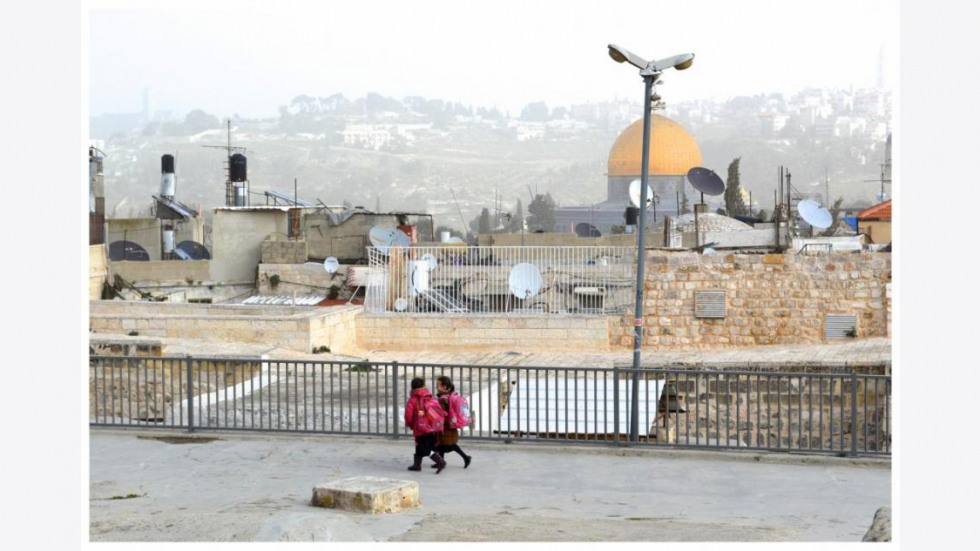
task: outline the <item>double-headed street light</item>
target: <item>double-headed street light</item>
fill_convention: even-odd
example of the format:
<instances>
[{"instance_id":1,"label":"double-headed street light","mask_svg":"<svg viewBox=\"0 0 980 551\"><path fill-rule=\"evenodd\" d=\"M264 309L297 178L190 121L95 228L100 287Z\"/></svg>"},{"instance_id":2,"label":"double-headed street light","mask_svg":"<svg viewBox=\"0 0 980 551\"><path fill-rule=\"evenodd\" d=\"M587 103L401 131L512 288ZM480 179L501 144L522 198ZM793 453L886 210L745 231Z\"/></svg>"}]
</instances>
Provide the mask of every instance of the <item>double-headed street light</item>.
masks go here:
<instances>
[{"instance_id":1,"label":"double-headed street light","mask_svg":"<svg viewBox=\"0 0 980 551\"><path fill-rule=\"evenodd\" d=\"M653 85L657 83L663 71L670 68L681 70L688 69L693 63L694 53L681 54L654 61L648 61L623 48L609 43L608 48L610 57L618 63L626 62L638 68L645 85L643 101L644 111L642 146L640 205L645 207L647 202L650 138L650 125L652 94ZM639 375L643 320L642 309L644 274L645 244L645 208L640 207L638 224L636 297L634 316L634 338L630 433L630 442L638 442L639 410L638 406L639 396Z\"/></svg>"}]
</instances>

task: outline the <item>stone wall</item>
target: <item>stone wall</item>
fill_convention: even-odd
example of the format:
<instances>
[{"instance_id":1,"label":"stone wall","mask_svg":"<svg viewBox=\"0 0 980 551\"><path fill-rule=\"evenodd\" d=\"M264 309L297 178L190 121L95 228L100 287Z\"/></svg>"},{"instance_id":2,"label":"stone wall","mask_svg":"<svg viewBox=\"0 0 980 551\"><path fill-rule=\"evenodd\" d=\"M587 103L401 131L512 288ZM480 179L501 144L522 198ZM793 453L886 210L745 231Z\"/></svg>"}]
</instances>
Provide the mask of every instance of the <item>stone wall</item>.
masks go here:
<instances>
[{"instance_id":1,"label":"stone wall","mask_svg":"<svg viewBox=\"0 0 980 551\"><path fill-rule=\"evenodd\" d=\"M95 333L188 339L222 343L253 343L308 353L322 345L337 353L352 349L355 342L354 320L361 308L357 306L342 306L327 308L312 306L285 307L114 301L91 301L90 306L90 330Z\"/></svg>"},{"instance_id":2,"label":"stone wall","mask_svg":"<svg viewBox=\"0 0 980 551\"><path fill-rule=\"evenodd\" d=\"M422 315L374 314L361 313L357 318L357 345L363 349L412 350L440 351L444 350L541 352L545 351L566 352L583 351L596 352L609 350L610 325L618 319L595 316L557 316L458 314L437 315L433 314Z\"/></svg>"},{"instance_id":3,"label":"stone wall","mask_svg":"<svg viewBox=\"0 0 980 551\"><path fill-rule=\"evenodd\" d=\"M106 253L106 246L103 244L89 246L89 255L88 259L89 275L88 296L90 300L100 300L103 287L110 275L108 259Z\"/></svg>"},{"instance_id":4,"label":"stone wall","mask_svg":"<svg viewBox=\"0 0 980 551\"><path fill-rule=\"evenodd\" d=\"M880 452L890 450L893 430L891 379L864 377L886 374L887 366L866 366L855 370L858 374L853 380L850 374L835 376L808 374L769 377L765 375L716 373L708 376L680 372L672 374L668 394L676 397L665 403L678 404L679 413L672 404L667 415L659 414L650 428L650 436L673 443L688 444L717 443L734 446L770 447L788 450L815 449L849 451L854 446L858 452Z\"/></svg>"},{"instance_id":5,"label":"stone wall","mask_svg":"<svg viewBox=\"0 0 980 551\"><path fill-rule=\"evenodd\" d=\"M827 314L852 314L857 316L857 338L889 336L890 305L891 253L836 253L824 255L736 254L701 255L685 252L648 251L645 269L643 347L648 348L687 348L824 343L825 321ZM725 316L719 319L695 317L695 292L703 290L724 290ZM633 334L632 314L627 314L613 331L611 346L632 348Z\"/></svg>"},{"instance_id":6,"label":"stone wall","mask_svg":"<svg viewBox=\"0 0 980 551\"><path fill-rule=\"evenodd\" d=\"M175 260L157 261L116 261L112 263L113 272L137 286L148 283L154 287L185 286L211 282L209 260Z\"/></svg>"},{"instance_id":7,"label":"stone wall","mask_svg":"<svg viewBox=\"0 0 980 551\"><path fill-rule=\"evenodd\" d=\"M326 272L322 263L318 262L307 262L295 264L281 264L263 263L258 266L258 293L263 294L270 294L289 295L294 292L299 295L318 294L328 295L332 286L338 286L339 298L349 298L350 294L345 287L345 280L349 266L341 265L336 273L332 274ZM276 288L272 289L269 282L272 275L278 275L280 279Z\"/></svg>"},{"instance_id":8,"label":"stone wall","mask_svg":"<svg viewBox=\"0 0 980 551\"><path fill-rule=\"evenodd\" d=\"M278 236L266 240L262 243L261 252L262 263L281 264L302 264L306 262L307 258L307 242L304 240L293 240L277 239Z\"/></svg>"}]
</instances>

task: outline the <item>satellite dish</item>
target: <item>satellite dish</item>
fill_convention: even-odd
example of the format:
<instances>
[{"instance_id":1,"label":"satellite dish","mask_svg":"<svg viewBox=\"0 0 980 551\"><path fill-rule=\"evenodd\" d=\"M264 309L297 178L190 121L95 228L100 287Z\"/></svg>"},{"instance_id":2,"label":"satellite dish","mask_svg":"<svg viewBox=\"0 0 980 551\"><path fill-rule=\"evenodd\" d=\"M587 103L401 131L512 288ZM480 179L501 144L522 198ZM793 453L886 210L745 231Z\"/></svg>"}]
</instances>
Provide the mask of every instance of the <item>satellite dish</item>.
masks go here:
<instances>
[{"instance_id":1,"label":"satellite dish","mask_svg":"<svg viewBox=\"0 0 980 551\"><path fill-rule=\"evenodd\" d=\"M437 267L438 263L437 259L434 255L430 253L425 253L421 258L427 267L428 271L432 271Z\"/></svg>"},{"instance_id":2,"label":"satellite dish","mask_svg":"<svg viewBox=\"0 0 980 551\"><path fill-rule=\"evenodd\" d=\"M833 217L828 210L812 200L801 200L797 206L797 211L802 219L814 227L820 229L824 229L830 227L833 222Z\"/></svg>"},{"instance_id":3,"label":"satellite dish","mask_svg":"<svg viewBox=\"0 0 980 551\"><path fill-rule=\"evenodd\" d=\"M639 207L641 200L641 187L642 183L640 179L635 179L630 183L629 190L629 196L631 203L634 207ZM648 195L647 202L648 209L653 202L652 196ZM648 193L650 187L648 183Z\"/></svg>"},{"instance_id":4,"label":"satellite dish","mask_svg":"<svg viewBox=\"0 0 980 551\"><path fill-rule=\"evenodd\" d=\"M453 236L451 237L450 237L448 242L451 243L464 243L463 239L457 236Z\"/></svg>"},{"instance_id":5,"label":"satellite dish","mask_svg":"<svg viewBox=\"0 0 980 551\"><path fill-rule=\"evenodd\" d=\"M369 239L374 247L383 254L388 254L390 247L401 247L406 248L410 246L411 240L402 230L386 228L374 227L369 232Z\"/></svg>"},{"instance_id":6,"label":"satellite dish","mask_svg":"<svg viewBox=\"0 0 980 551\"><path fill-rule=\"evenodd\" d=\"M403 312L408 308L408 302L405 298L401 297L394 301L394 307L396 311Z\"/></svg>"},{"instance_id":7,"label":"satellite dish","mask_svg":"<svg viewBox=\"0 0 980 551\"><path fill-rule=\"evenodd\" d=\"M150 257L147 251L137 243L125 240L119 240L111 243L108 248L108 256L111 261L149 261Z\"/></svg>"},{"instance_id":8,"label":"satellite dish","mask_svg":"<svg viewBox=\"0 0 980 551\"><path fill-rule=\"evenodd\" d=\"M725 189L725 184L715 172L709 169L701 167L693 167L687 172L687 177L694 188L704 194L712 196L721 195Z\"/></svg>"},{"instance_id":9,"label":"satellite dish","mask_svg":"<svg viewBox=\"0 0 980 551\"><path fill-rule=\"evenodd\" d=\"M339 262L336 258L331 256L325 259L323 264L325 269L328 273L332 274L336 273L339 267Z\"/></svg>"},{"instance_id":10,"label":"satellite dish","mask_svg":"<svg viewBox=\"0 0 980 551\"><path fill-rule=\"evenodd\" d=\"M177 244L174 251L181 257L185 259L196 260L206 260L211 258L210 254L205 246L197 242L190 240L185 240Z\"/></svg>"},{"instance_id":11,"label":"satellite dish","mask_svg":"<svg viewBox=\"0 0 980 551\"><path fill-rule=\"evenodd\" d=\"M591 224L585 222L581 222L576 224L574 229L577 236L585 238L594 237L601 237L601 232Z\"/></svg>"},{"instance_id":12,"label":"satellite dish","mask_svg":"<svg viewBox=\"0 0 980 551\"><path fill-rule=\"evenodd\" d=\"M702 252L703 255L711 255L718 254L716 250L710 247L706 247Z\"/></svg>"},{"instance_id":13,"label":"satellite dish","mask_svg":"<svg viewBox=\"0 0 980 551\"><path fill-rule=\"evenodd\" d=\"M510 292L516 297L522 299L530 298L538 294L541 288L542 282L539 270L533 264L527 263L518 263L511 269L508 280Z\"/></svg>"}]
</instances>

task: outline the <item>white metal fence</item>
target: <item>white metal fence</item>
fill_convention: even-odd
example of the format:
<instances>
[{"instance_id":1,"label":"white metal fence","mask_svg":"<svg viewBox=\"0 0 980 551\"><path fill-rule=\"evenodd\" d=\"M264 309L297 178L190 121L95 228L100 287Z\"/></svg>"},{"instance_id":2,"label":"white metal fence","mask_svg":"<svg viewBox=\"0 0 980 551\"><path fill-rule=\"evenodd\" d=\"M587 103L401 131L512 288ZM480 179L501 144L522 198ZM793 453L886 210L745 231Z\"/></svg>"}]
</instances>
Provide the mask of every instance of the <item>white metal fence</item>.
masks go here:
<instances>
[{"instance_id":1,"label":"white metal fence","mask_svg":"<svg viewBox=\"0 0 980 551\"><path fill-rule=\"evenodd\" d=\"M462 244L447 244L443 246L391 248L386 251L368 247L369 271L365 287L365 310L374 313L388 312L411 313L431 312L464 313L503 312L534 314L604 314L623 313L634 305L636 247L588 246L582 247L560 246L499 246L481 247Z\"/></svg>"}]
</instances>

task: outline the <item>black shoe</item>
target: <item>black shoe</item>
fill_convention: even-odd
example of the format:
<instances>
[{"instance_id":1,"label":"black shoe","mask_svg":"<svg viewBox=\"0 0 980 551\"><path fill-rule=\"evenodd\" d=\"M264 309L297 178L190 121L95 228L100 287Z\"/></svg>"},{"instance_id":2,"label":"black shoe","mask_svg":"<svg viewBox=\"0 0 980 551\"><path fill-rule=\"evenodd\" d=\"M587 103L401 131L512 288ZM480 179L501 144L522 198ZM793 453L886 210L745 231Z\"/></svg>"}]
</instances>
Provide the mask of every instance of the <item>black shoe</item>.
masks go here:
<instances>
[{"instance_id":1,"label":"black shoe","mask_svg":"<svg viewBox=\"0 0 980 551\"><path fill-rule=\"evenodd\" d=\"M472 457L473 456L465 456L464 459L464 469L469 467L470 464Z\"/></svg>"},{"instance_id":2,"label":"black shoe","mask_svg":"<svg viewBox=\"0 0 980 551\"><path fill-rule=\"evenodd\" d=\"M417 465L414 465L409 467L408 466L407 470L412 471L421 471L421 467Z\"/></svg>"}]
</instances>

